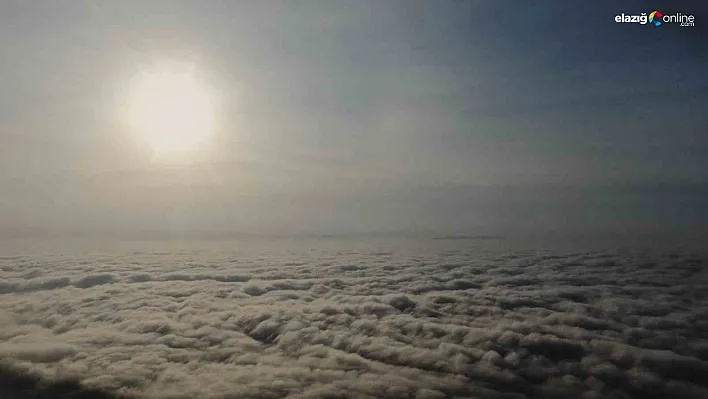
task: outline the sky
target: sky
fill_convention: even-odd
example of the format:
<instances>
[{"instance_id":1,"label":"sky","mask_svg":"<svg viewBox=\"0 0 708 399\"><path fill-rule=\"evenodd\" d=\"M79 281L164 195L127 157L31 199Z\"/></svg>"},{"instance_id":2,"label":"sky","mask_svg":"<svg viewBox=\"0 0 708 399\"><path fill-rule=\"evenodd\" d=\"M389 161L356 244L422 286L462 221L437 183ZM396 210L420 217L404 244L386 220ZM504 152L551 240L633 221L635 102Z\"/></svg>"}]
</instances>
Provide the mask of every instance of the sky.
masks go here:
<instances>
[{"instance_id":1,"label":"sky","mask_svg":"<svg viewBox=\"0 0 708 399\"><path fill-rule=\"evenodd\" d=\"M534 1L259 1L120 1L29 2L9 0L0 6L0 235L219 236L232 234L467 233L477 234L704 233L708 224L708 34L708 7L696 1ZM217 126L198 155L179 162L157 162L151 149L129 127L124 112L130 79L152 65L171 61L191 64L213 93ZM617 24L614 15L656 11L695 15L696 26Z\"/></svg>"}]
</instances>

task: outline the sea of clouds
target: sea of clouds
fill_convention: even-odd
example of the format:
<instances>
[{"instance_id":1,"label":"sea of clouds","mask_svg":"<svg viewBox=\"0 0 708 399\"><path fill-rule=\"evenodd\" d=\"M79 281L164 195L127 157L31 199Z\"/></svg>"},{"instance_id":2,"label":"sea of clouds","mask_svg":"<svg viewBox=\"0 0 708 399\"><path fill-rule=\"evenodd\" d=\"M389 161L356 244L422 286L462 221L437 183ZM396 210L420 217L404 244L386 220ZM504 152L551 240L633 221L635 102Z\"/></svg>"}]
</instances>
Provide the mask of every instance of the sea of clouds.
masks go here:
<instances>
[{"instance_id":1,"label":"sea of clouds","mask_svg":"<svg viewBox=\"0 0 708 399\"><path fill-rule=\"evenodd\" d=\"M248 240L207 247L173 247L147 242L113 249L93 248L80 251L67 248L33 252L17 250L0 258L0 398L52 397L95 398L131 397L266 398L573 398L708 398L708 256L688 251L640 250L555 250L521 249L492 240L449 240L355 241L325 240Z\"/></svg>"}]
</instances>

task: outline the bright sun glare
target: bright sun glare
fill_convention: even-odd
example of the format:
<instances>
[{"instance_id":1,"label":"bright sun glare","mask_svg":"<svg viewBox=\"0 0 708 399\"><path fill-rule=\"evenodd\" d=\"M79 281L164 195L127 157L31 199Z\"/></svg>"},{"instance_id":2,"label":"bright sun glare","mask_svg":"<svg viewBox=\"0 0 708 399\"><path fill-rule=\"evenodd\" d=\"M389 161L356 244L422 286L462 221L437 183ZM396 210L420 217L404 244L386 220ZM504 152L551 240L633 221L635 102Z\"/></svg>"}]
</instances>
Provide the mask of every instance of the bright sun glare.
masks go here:
<instances>
[{"instance_id":1,"label":"bright sun glare","mask_svg":"<svg viewBox=\"0 0 708 399\"><path fill-rule=\"evenodd\" d=\"M203 141L212 132L214 121L212 103L206 88L195 77L188 73L159 72L143 73L134 81L130 103L130 124L143 135L157 153L189 150Z\"/></svg>"}]
</instances>

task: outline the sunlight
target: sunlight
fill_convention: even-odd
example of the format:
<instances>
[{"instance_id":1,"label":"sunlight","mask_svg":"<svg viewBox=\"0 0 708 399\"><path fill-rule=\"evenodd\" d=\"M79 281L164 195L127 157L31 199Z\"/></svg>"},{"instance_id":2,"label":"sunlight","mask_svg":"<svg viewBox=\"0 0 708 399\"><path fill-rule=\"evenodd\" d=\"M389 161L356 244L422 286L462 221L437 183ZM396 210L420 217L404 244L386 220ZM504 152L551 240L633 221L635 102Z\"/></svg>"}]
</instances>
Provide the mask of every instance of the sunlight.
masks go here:
<instances>
[{"instance_id":1,"label":"sunlight","mask_svg":"<svg viewBox=\"0 0 708 399\"><path fill-rule=\"evenodd\" d=\"M209 94L204 85L189 73L161 72L141 73L134 81L130 101L130 124L137 131L149 142L156 154L188 151L205 140L212 132L214 121L213 107Z\"/></svg>"}]
</instances>

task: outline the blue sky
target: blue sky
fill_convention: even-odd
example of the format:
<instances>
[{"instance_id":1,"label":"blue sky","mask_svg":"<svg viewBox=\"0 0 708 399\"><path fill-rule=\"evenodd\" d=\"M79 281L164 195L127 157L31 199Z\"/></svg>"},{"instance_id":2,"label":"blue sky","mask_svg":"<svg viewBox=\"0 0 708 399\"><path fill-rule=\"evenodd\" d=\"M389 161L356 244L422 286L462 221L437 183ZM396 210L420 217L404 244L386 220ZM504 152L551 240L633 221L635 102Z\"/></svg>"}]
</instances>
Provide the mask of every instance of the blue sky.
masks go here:
<instances>
[{"instance_id":1,"label":"blue sky","mask_svg":"<svg viewBox=\"0 0 708 399\"><path fill-rule=\"evenodd\" d=\"M405 231L423 230L507 233L545 231L696 231L705 229L708 173L708 92L705 8L699 2L469 1L404 1L200 2L150 1L37 3L11 0L0 5L0 141L0 192L0 216L3 232L99 232L168 231L190 227L198 231L283 233ZM192 63L209 82L219 102L219 125L206 157L187 165L154 164L148 149L135 140L119 116L129 79L142 69L163 59ZM696 27L616 24L615 14L649 12L696 14Z\"/></svg>"}]
</instances>

